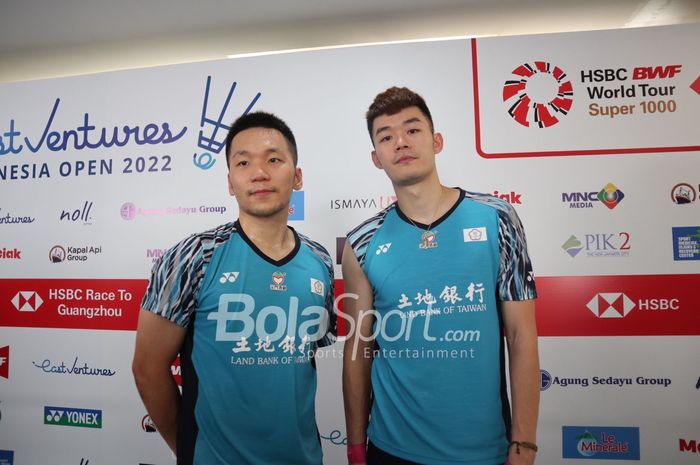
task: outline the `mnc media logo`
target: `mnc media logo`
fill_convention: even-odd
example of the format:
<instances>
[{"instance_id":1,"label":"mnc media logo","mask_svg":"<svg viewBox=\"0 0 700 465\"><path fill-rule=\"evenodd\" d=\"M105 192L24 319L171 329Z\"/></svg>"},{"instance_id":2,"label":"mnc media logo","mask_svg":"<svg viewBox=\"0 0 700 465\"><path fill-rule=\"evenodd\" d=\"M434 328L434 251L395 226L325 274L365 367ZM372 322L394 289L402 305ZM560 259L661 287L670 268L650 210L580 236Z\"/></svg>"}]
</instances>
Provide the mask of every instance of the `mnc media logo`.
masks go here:
<instances>
[{"instance_id":1,"label":"mnc media logo","mask_svg":"<svg viewBox=\"0 0 700 465\"><path fill-rule=\"evenodd\" d=\"M597 460L640 460L640 454L639 427L612 427L590 426L562 426L562 442L563 458Z\"/></svg>"},{"instance_id":2,"label":"mnc media logo","mask_svg":"<svg viewBox=\"0 0 700 465\"><path fill-rule=\"evenodd\" d=\"M54 425L93 428L102 428L102 410L83 409L64 407L44 406L44 425Z\"/></svg>"},{"instance_id":3,"label":"mnc media logo","mask_svg":"<svg viewBox=\"0 0 700 465\"><path fill-rule=\"evenodd\" d=\"M558 116L565 116L570 110L573 103L573 87L565 72L558 67L543 61L536 61L532 63L524 63L513 70L510 79L506 81L503 87L503 100L508 106L508 114L518 123L526 127L535 126L539 128L549 127L559 122Z\"/></svg>"},{"instance_id":4,"label":"mnc media logo","mask_svg":"<svg viewBox=\"0 0 700 465\"><path fill-rule=\"evenodd\" d=\"M595 202L600 202L609 209L614 209L625 197L624 193L612 183L608 183L599 191L562 193L562 202L568 204L569 208L593 208Z\"/></svg>"}]
</instances>

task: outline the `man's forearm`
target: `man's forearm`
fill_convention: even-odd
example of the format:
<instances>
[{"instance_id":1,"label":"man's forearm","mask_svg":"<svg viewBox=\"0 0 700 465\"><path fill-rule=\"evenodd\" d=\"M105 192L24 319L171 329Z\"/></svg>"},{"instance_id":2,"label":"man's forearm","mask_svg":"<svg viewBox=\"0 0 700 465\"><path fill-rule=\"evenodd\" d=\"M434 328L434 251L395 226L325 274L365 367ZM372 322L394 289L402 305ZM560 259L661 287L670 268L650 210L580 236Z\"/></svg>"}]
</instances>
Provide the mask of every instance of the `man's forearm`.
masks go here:
<instances>
[{"instance_id":1,"label":"man's forearm","mask_svg":"<svg viewBox=\"0 0 700 465\"><path fill-rule=\"evenodd\" d=\"M516 337L509 346L509 359L511 386L513 424L512 425L512 440L536 443L536 434L540 392L540 376L537 343L537 335L525 334Z\"/></svg>"},{"instance_id":2,"label":"man's forearm","mask_svg":"<svg viewBox=\"0 0 700 465\"><path fill-rule=\"evenodd\" d=\"M157 429L171 450L176 454L176 445L177 417L181 398L179 390L169 371L155 376L153 375L135 376L137 388L148 413L152 419Z\"/></svg>"},{"instance_id":3,"label":"man's forearm","mask_svg":"<svg viewBox=\"0 0 700 465\"><path fill-rule=\"evenodd\" d=\"M364 351L364 345L359 341L348 340L345 345L344 352L343 379L343 391L346 421L346 428L349 444L358 444L366 442L366 432L369 419L370 407L370 376L372 359ZM359 345L355 348L354 343Z\"/></svg>"}]
</instances>

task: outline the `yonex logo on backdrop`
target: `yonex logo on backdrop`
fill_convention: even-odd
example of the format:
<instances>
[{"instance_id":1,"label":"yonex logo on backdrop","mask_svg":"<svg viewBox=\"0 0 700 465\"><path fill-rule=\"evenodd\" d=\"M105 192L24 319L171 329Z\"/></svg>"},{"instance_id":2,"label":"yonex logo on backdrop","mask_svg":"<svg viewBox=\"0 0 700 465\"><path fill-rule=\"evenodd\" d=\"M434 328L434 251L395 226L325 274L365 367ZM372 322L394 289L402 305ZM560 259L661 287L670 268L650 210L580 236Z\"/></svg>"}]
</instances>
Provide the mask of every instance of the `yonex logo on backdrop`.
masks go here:
<instances>
[{"instance_id":1,"label":"yonex logo on backdrop","mask_svg":"<svg viewBox=\"0 0 700 465\"><path fill-rule=\"evenodd\" d=\"M221 277L220 276L219 282L223 284L230 283L234 283L238 277L239 276L239 272L224 272Z\"/></svg>"},{"instance_id":2,"label":"yonex logo on backdrop","mask_svg":"<svg viewBox=\"0 0 700 465\"><path fill-rule=\"evenodd\" d=\"M64 407L44 406L44 424L51 425L67 426L93 428L102 428L102 410L81 409Z\"/></svg>"},{"instance_id":3,"label":"yonex logo on backdrop","mask_svg":"<svg viewBox=\"0 0 700 465\"><path fill-rule=\"evenodd\" d=\"M382 244L378 246L375 253L378 255L383 254L388 252L392 244L393 243L385 243L387 244Z\"/></svg>"},{"instance_id":4,"label":"yonex logo on backdrop","mask_svg":"<svg viewBox=\"0 0 700 465\"><path fill-rule=\"evenodd\" d=\"M488 240L486 227L476 227L472 228L467 228L463 229L463 234L464 242L483 242Z\"/></svg>"},{"instance_id":5,"label":"yonex logo on backdrop","mask_svg":"<svg viewBox=\"0 0 700 465\"><path fill-rule=\"evenodd\" d=\"M23 312L36 312L43 303L43 300L37 292L33 291L19 291L12 299L11 301L13 305L18 311Z\"/></svg>"},{"instance_id":6,"label":"yonex logo on backdrop","mask_svg":"<svg viewBox=\"0 0 700 465\"><path fill-rule=\"evenodd\" d=\"M549 127L559 122L558 116L565 116L570 110L573 103L573 87L565 72L558 67L543 61L536 61L532 63L524 63L513 70L511 78L504 83L503 90L503 100L508 106L508 114L517 122L525 127L535 126L541 128Z\"/></svg>"}]
</instances>

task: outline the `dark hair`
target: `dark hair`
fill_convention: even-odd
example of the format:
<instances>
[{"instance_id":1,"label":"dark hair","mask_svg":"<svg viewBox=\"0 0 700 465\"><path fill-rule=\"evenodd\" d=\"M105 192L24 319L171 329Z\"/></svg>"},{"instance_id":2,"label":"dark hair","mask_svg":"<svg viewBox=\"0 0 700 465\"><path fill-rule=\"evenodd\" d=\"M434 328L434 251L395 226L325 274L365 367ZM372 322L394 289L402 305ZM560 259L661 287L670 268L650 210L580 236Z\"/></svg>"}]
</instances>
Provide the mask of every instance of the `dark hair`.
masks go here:
<instances>
[{"instance_id":1,"label":"dark hair","mask_svg":"<svg viewBox=\"0 0 700 465\"><path fill-rule=\"evenodd\" d=\"M405 87L398 88L394 86L377 95L366 113L367 126L371 140L373 141L373 129L374 121L378 116L385 115L393 115L407 108L415 106L419 109L428 120L431 130L434 131L432 116L424 100L420 95Z\"/></svg>"},{"instance_id":2,"label":"dark hair","mask_svg":"<svg viewBox=\"0 0 700 465\"><path fill-rule=\"evenodd\" d=\"M236 119L230 128L226 138L226 158L227 166L230 170L230 165L229 154L233 138L239 133L245 130L253 128L264 128L277 130L283 135L288 145L293 158L294 167L298 162L297 148L295 138L291 130L285 122L274 114L259 111L243 115Z\"/></svg>"}]
</instances>

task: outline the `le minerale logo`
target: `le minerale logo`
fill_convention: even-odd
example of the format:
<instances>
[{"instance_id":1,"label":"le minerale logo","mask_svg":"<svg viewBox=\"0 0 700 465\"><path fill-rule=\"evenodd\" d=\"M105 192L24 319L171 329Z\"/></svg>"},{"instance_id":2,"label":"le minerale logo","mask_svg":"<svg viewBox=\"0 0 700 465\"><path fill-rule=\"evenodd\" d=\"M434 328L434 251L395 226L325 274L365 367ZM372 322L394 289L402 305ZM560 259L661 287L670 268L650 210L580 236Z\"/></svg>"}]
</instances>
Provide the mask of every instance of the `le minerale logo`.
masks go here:
<instances>
[{"instance_id":1,"label":"le minerale logo","mask_svg":"<svg viewBox=\"0 0 700 465\"><path fill-rule=\"evenodd\" d=\"M44 425L69 426L91 428L102 428L102 410L83 409L64 407L44 406Z\"/></svg>"}]
</instances>

